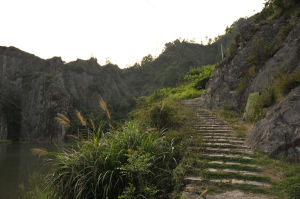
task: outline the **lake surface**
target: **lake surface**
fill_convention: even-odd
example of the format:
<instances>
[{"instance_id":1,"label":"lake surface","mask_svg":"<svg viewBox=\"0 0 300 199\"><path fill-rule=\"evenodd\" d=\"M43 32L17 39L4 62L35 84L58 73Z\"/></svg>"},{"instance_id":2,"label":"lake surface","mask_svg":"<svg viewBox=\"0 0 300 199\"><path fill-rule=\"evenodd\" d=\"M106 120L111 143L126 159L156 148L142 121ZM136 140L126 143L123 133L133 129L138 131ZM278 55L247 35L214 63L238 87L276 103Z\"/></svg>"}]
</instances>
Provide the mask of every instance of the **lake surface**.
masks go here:
<instances>
[{"instance_id":1,"label":"lake surface","mask_svg":"<svg viewBox=\"0 0 300 199\"><path fill-rule=\"evenodd\" d=\"M44 148L51 151L55 150L55 145L45 144L19 143L15 143L7 144L0 143L0 199L17 199L19 192L19 185L22 184L27 185L29 176L34 172L44 172L43 169L45 166L42 159L37 156L32 154L31 149L34 148Z\"/></svg>"}]
</instances>

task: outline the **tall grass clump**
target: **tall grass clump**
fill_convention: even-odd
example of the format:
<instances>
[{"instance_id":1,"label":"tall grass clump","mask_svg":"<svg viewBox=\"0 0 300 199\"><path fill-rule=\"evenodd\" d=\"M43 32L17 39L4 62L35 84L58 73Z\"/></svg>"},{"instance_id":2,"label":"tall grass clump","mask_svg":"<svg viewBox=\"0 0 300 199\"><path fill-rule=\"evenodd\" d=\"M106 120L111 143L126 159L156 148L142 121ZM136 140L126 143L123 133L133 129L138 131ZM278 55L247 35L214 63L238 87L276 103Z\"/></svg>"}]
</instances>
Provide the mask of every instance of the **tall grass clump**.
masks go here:
<instances>
[{"instance_id":1,"label":"tall grass clump","mask_svg":"<svg viewBox=\"0 0 300 199\"><path fill-rule=\"evenodd\" d=\"M278 187L277 188L289 196L289 199L300 199L300 166L295 166L288 168L284 173L284 179L280 182Z\"/></svg>"},{"instance_id":2,"label":"tall grass clump","mask_svg":"<svg viewBox=\"0 0 300 199\"><path fill-rule=\"evenodd\" d=\"M152 132L146 129L138 127L135 123L129 122L122 129L109 132L101 136L95 136L90 140L83 141L79 143L77 148L59 152L54 154L49 160L53 168L47 178L48 190L50 190L52 198L58 198L69 199L78 198L82 199L97 198L147 198L166 197L172 186L172 170L177 166L174 157L174 147L172 143L166 140L165 136L163 136L158 131Z\"/></svg>"},{"instance_id":3,"label":"tall grass clump","mask_svg":"<svg viewBox=\"0 0 300 199\"><path fill-rule=\"evenodd\" d=\"M29 181L28 186L23 185L25 184L20 184L18 188L19 188L19 199L51 199L49 192L44 189L44 179L42 175L40 173L36 172L32 174L29 177L28 181Z\"/></svg>"},{"instance_id":4,"label":"tall grass clump","mask_svg":"<svg viewBox=\"0 0 300 199\"><path fill-rule=\"evenodd\" d=\"M171 98L166 98L160 101L154 102L148 100L144 98L138 99L138 108L130 114L131 116L140 123L144 124L146 126L160 130L169 129L178 129L182 127L185 123L187 118L187 110L183 106L179 104L179 102Z\"/></svg>"}]
</instances>

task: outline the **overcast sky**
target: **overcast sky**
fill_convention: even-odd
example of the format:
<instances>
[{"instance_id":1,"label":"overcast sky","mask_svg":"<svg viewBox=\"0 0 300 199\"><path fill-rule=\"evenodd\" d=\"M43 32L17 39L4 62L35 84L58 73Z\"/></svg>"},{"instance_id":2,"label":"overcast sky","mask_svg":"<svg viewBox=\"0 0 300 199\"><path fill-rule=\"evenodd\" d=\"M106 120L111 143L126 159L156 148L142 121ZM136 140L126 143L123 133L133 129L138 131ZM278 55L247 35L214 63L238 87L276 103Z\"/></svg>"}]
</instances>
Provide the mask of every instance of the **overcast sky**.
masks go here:
<instances>
[{"instance_id":1,"label":"overcast sky","mask_svg":"<svg viewBox=\"0 0 300 199\"><path fill-rule=\"evenodd\" d=\"M147 54L160 55L165 43L173 41L178 38L190 40L200 43L207 36L211 38L224 33L225 28L241 17L250 16L260 11L263 7L264 0L0 0L0 46L14 46L43 58L50 58L54 56L60 56L67 62L78 59L88 59L92 56L97 57L99 64L104 64L107 57L115 64L122 68L133 64Z\"/></svg>"}]
</instances>

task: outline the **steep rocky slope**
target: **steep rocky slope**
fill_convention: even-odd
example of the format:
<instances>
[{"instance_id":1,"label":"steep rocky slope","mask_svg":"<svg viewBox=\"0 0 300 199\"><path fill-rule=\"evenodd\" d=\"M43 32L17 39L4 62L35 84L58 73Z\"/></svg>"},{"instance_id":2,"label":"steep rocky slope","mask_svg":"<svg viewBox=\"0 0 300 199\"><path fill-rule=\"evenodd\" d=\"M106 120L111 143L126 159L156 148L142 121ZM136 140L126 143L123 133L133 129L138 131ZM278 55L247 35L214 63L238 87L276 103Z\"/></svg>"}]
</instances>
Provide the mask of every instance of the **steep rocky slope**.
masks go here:
<instances>
[{"instance_id":1,"label":"steep rocky slope","mask_svg":"<svg viewBox=\"0 0 300 199\"><path fill-rule=\"evenodd\" d=\"M287 97L286 97L278 104L272 107L272 109L268 111L267 116L256 124L249 138L249 143L254 149L265 152L271 155L279 157L280 152L284 152L286 156L294 160L300 161L300 85L298 87L292 90Z\"/></svg>"},{"instance_id":2,"label":"steep rocky slope","mask_svg":"<svg viewBox=\"0 0 300 199\"><path fill-rule=\"evenodd\" d=\"M202 98L202 102L207 108L219 110L225 107L234 108L241 111L245 111L248 98L253 92L260 96L266 90L271 89L271 85L284 73L291 74L296 71L300 71L300 16L291 18L285 17L275 17L272 19L266 20L262 23L250 23L241 31L235 47L230 55L222 62L216 66L216 69L206 87L207 91ZM264 110L266 118L256 124L249 138L249 143L252 148L259 150L274 156L277 156L282 153L295 159L300 159L299 141L300 129L298 114L300 110L299 104L298 89L295 89L279 103L268 104Z\"/></svg>"},{"instance_id":3,"label":"steep rocky slope","mask_svg":"<svg viewBox=\"0 0 300 199\"><path fill-rule=\"evenodd\" d=\"M101 96L112 105L126 103L134 94L126 83L122 80L120 70L115 65L109 65L100 67L94 59L84 61L80 60L66 64L62 62L60 58L53 58L48 60L44 60L32 55L11 47L10 48L0 47L0 96L1 102L0 121L0 134L2 139L22 140L59 141L63 139L65 132L54 120L56 113L65 113L72 111L76 108L83 111L99 111L98 104Z\"/></svg>"},{"instance_id":4,"label":"steep rocky slope","mask_svg":"<svg viewBox=\"0 0 300 199\"><path fill-rule=\"evenodd\" d=\"M280 40L277 39L282 32L284 27L288 25L289 22L276 19L261 25L249 25L242 33L236 47L236 52L231 56L217 66L207 86L207 91L204 97L204 104L208 107L214 109L219 109L225 106L232 106L238 108L242 108L245 106L249 93L260 92L270 84L272 76L281 68L284 67L290 72L296 70L300 70L300 19L299 17L295 20L295 24L284 39ZM273 43L274 41L279 43ZM252 61L251 59L257 59Z\"/></svg>"}]
</instances>

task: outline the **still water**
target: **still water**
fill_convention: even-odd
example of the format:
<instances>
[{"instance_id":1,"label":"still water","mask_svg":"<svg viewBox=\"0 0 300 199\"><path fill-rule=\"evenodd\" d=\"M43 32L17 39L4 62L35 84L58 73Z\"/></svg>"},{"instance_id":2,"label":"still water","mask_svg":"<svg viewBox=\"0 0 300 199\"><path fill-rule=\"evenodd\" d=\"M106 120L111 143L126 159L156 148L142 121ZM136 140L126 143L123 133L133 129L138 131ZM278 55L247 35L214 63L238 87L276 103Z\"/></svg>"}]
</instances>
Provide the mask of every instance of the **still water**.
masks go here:
<instances>
[{"instance_id":1,"label":"still water","mask_svg":"<svg viewBox=\"0 0 300 199\"><path fill-rule=\"evenodd\" d=\"M29 176L34 172L45 172L45 164L42 159L32 154L31 149L34 148L44 148L51 151L55 150L55 145L45 144L19 143L15 143L7 144L0 143L0 199L17 199L19 192L19 185L22 184L27 185Z\"/></svg>"}]
</instances>

